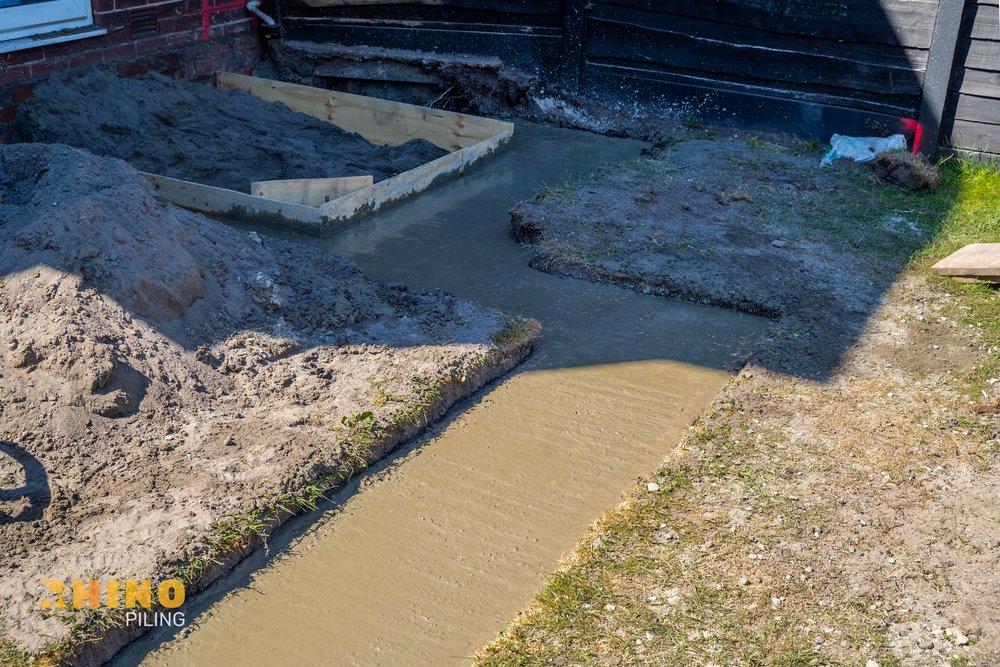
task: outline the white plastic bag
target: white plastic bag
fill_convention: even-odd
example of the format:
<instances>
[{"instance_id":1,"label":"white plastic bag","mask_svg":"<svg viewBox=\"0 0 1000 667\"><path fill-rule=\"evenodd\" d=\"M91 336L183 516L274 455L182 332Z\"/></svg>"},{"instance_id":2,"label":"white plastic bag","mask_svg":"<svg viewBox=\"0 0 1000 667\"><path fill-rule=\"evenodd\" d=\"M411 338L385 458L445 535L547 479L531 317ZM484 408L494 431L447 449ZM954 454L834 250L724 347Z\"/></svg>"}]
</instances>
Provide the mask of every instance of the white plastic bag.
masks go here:
<instances>
[{"instance_id":1,"label":"white plastic bag","mask_svg":"<svg viewBox=\"0 0 1000 667\"><path fill-rule=\"evenodd\" d=\"M821 165L825 166L840 158L850 158L857 162L866 162L875 158L878 154L894 150L904 150L908 147L905 137L901 134L895 134L885 138L873 137L853 137L835 134L831 138L831 147L821 160Z\"/></svg>"}]
</instances>

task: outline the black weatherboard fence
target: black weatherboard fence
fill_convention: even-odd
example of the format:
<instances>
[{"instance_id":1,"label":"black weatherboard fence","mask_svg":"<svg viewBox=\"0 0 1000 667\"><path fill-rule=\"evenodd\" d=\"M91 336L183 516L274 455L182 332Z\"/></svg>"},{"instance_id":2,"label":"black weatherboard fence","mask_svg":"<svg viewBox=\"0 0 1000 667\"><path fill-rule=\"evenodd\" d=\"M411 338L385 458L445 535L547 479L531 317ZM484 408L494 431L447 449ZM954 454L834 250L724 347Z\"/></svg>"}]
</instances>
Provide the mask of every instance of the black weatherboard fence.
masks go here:
<instances>
[{"instance_id":1,"label":"black weatherboard fence","mask_svg":"<svg viewBox=\"0 0 1000 667\"><path fill-rule=\"evenodd\" d=\"M928 152L938 145L1000 154L1000 8L995 0L413 0L280 0L284 39L502 58L507 66L531 71L571 92L649 113L664 113L738 125L751 129L774 129L821 137L832 132L851 134L908 133Z\"/></svg>"}]
</instances>

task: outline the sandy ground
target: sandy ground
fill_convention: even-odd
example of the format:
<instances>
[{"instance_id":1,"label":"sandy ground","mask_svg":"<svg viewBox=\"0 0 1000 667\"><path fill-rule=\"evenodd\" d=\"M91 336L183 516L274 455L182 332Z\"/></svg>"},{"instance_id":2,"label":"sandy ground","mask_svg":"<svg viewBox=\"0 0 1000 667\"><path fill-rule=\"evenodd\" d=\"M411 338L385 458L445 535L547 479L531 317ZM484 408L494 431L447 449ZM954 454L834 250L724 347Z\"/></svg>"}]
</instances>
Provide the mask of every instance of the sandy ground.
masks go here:
<instances>
[{"instance_id":1,"label":"sandy ground","mask_svg":"<svg viewBox=\"0 0 1000 667\"><path fill-rule=\"evenodd\" d=\"M778 315L769 343L715 401L661 468L594 529L524 615L478 657L481 664L722 665L994 665L1000 650L998 478L996 464L1000 427L991 390L970 395L975 369L987 356L976 327L958 324L962 303L911 271L895 278L907 255L933 233L918 200L899 200L897 192L871 187L863 170L819 171L810 155L796 156L793 148L722 141L681 143L652 160L618 166L582 183L549 189L512 211L515 236L533 245L536 268Z\"/></svg>"},{"instance_id":2,"label":"sandy ground","mask_svg":"<svg viewBox=\"0 0 1000 667\"><path fill-rule=\"evenodd\" d=\"M0 447L0 604L5 656L40 651L68 637L66 620L40 614L44 578L164 578L199 556L212 553L226 519L281 502L289 503L312 480L353 470L385 453L458 399L509 368L529 351L533 329L443 293L417 294L366 279L352 264L329 254L235 230L162 201L144 178L122 161L98 157L63 146L17 144L0 147ZM247 535L241 533L228 547L247 547Z\"/></svg>"},{"instance_id":3,"label":"sandy ground","mask_svg":"<svg viewBox=\"0 0 1000 667\"><path fill-rule=\"evenodd\" d=\"M249 193L250 182L263 180L373 175L377 182L441 157L445 151L420 138L398 146L373 145L362 137L315 118L292 111L280 103L267 103L241 91L219 91L210 84L176 80L154 73L132 78L118 76L113 68L100 67L51 75L19 109L13 127L17 141L60 143L82 148L99 155L121 158L143 171ZM86 113L67 114L65 109L87 109Z\"/></svg>"}]
</instances>

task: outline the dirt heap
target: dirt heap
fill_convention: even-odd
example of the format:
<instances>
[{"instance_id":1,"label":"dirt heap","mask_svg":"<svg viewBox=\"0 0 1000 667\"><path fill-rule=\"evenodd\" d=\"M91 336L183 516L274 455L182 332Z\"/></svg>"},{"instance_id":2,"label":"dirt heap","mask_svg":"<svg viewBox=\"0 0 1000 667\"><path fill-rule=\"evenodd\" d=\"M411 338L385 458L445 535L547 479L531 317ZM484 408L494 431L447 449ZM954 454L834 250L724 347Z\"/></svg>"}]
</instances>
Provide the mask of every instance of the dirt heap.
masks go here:
<instances>
[{"instance_id":1,"label":"dirt heap","mask_svg":"<svg viewBox=\"0 0 1000 667\"><path fill-rule=\"evenodd\" d=\"M15 138L22 141L61 143L86 149L99 155L121 158L144 171L249 193L250 182L259 180L373 175L377 182L443 156L446 152L421 138L396 147L375 145L361 137L315 118L291 110L280 103L268 103L241 91L219 91L210 85L173 79L154 73L134 78L123 78L110 68L99 67L86 70L53 74L19 109L14 125Z\"/></svg>"},{"instance_id":2,"label":"dirt heap","mask_svg":"<svg viewBox=\"0 0 1000 667\"><path fill-rule=\"evenodd\" d=\"M43 578L161 578L205 549L217 521L265 504L277 494L298 492L309 481L338 469L347 457L376 458L453 402L516 363L529 350L529 336L498 349L491 336L509 325L504 317L441 293L420 294L370 281L345 260L301 246L235 230L162 201L149 183L126 163L62 146L0 145L0 528L0 649L41 650L67 636L67 625L39 614ZM349 442L360 424L374 449L361 452Z\"/></svg>"}]
</instances>

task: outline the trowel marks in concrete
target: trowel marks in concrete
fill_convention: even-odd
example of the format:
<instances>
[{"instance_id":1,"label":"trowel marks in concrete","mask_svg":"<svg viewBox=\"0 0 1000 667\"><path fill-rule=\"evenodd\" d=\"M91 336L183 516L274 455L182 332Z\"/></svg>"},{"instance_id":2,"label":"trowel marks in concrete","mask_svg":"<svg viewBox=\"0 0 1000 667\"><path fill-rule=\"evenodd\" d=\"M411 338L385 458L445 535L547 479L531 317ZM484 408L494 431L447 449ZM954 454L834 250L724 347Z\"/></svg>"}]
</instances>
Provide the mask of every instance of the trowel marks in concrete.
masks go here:
<instances>
[{"instance_id":1,"label":"trowel marks in concrete","mask_svg":"<svg viewBox=\"0 0 1000 667\"><path fill-rule=\"evenodd\" d=\"M270 566L258 572L250 585L215 603L188 634L147 657L147 664L283 664L434 665L462 664L514 618L591 523L620 500L623 491L672 451L685 428L724 384L740 344L760 332L761 320L737 313L650 297L606 286L555 277L528 269L521 249L506 236L508 208L543 182L559 184L568 164L583 170L636 153L636 145L562 130L519 127L514 147L478 173L430 191L420 199L321 242L352 257L378 278L404 281L422 289L433 284L486 304L538 317L546 327L540 351L522 372L464 404L465 411L360 485Z\"/></svg>"}]
</instances>

